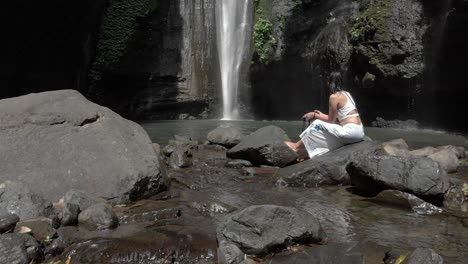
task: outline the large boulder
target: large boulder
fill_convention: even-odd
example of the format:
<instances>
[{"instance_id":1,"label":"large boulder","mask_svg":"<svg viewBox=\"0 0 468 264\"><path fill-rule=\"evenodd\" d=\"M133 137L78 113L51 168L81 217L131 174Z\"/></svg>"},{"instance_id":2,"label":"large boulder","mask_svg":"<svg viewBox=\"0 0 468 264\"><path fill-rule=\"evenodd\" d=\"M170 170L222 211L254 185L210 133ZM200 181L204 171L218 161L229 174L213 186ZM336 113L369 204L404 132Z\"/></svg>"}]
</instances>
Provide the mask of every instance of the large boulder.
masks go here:
<instances>
[{"instance_id":1,"label":"large boulder","mask_svg":"<svg viewBox=\"0 0 468 264\"><path fill-rule=\"evenodd\" d=\"M259 255L263 255L283 249L294 244L303 244L316 243L321 241L325 238L325 234L321 227L320 222L307 212L295 208L270 205L261 205L259 206L251 206L228 217L218 229L217 234L221 254L229 256L229 259L239 259L238 256L241 252L248 254ZM231 263L240 263L234 261Z\"/></svg>"},{"instance_id":2,"label":"large boulder","mask_svg":"<svg viewBox=\"0 0 468 264\"><path fill-rule=\"evenodd\" d=\"M8 99L0 100L0 152L2 156L0 163L2 170L0 181L10 179L34 186L35 190L48 199L55 200L62 196L64 190L81 189L101 196L118 200L133 200L157 193L165 187L164 175L160 172L160 165L149 137L142 127L121 117L110 110L89 101L76 91L70 90L63 90L29 95Z\"/></svg>"},{"instance_id":3,"label":"large boulder","mask_svg":"<svg viewBox=\"0 0 468 264\"><path fill-rule=\"evenodd\" d=\"M426 200L433 202L440 203L448 189L448 177L445 171L441 169L439 164L429 158L413 157L405 158L401 157L387 156L369 155L357 159L351 162L346 168L351 178L351 182L357 189L370 195L375 195L381 191L387 189L393 189L411 193Z\"/></svg>"},{"instance_id":4,"label":"large boulder","mask_svg":"<svg viewBox=\"0 0 468 264\"><path fill-rule=\"evenodd\" d=\"M242 140L243 136L242 132L238 129L233 127L218 127L208 133L207 138L210 143L222 145L228 147L232 147L238 144Z\"/></svg>"},{"instance_id":5,"label":"large boulder","mask_svg":"<svg viewBox=\"0 0 468 264\"><path fill-rule=\"evenodd\" d=\"M313 187L327 185L334 185L343 184L349 182L349 176L346 170L346 166L354 159L360 156L367 155L373 153L380 153L382 148L380 143L369 141L363 141L358 143L347 145L318 157L283 168L280 169L277 174L278 178L277 185L283 185L301 187Z\"/></svg>"},{"instance_id":6,"label":"large boulder","mask_svg":"<svg viewBox=\"0 0 468 264\"><path fill-rule=\"evenodd\" d=\"M458 170L459 164L459 159L464 157L464 147L457 147L448 145L446 146L442 146L437 148L431 147L427 147L411 151L410 154L414 156L424 157L428 157L435 161L439 163L443 169L450 173Z\"/></svg>"},{"instance_id":7,"label":"large boulder","mask_svg":"<svg viewBox=\"0 0 468 264\"><path fill-rule=\"evenodd\" d=\"M385 153L392 156L398 156L405 157L410 155L409 151L409 147L405 140L403 139L396 139L386 142L382 143Z\"/></svg>"},{"instance_id":8,"label":"large boulder","mask_svg":"<svg viewBox=\"0 0 468 264\"><path fill-rule=\"evenodd\" d=\"M255 165L267 165L283 167L293 163L298 157L297 153L288 147L283 141L290 141L290 140L286 133L281 128L274 126L268 126L259 129L250 135L243 138L241 142L227 152L227 156L233 159L242 159L251 161Z\"/></svg>"},{"instance_id":9,"label":"large boulder","mask_svg":"<svg viewBox=\"0 0 468 264\"><path fill-rule=\"evenodd\" d=\"M0 214L4 214L8 213L15 214L21 219L26 219L33 218L39 216L46 216L51 215L53 211L52 204L44 199L41 195L36 194L23 184L9 181L0 184Z\"/></svg>"}]
</instances>

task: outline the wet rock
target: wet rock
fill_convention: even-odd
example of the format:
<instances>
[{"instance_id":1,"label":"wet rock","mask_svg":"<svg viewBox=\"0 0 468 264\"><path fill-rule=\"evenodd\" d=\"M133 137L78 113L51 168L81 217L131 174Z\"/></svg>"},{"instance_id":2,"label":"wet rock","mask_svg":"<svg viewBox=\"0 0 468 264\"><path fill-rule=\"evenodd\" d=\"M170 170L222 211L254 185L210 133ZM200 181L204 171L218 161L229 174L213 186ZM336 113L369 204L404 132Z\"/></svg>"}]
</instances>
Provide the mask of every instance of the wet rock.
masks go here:
<instances>
[{"instance_id":1,"label":"wet rock","mask_svg":"<svg viewBox=\"0 0 468 264\"><path fill-rule=\"evenodd\" d=\"M392 264L401 263L406 257L411 252L393 249L385 253L385 256L383 260L385 264Z\"/></svg>"},{"instance_id":2,"label":"wet rock","mask_svg":"<svg viewBox=\"0 0 468 264\"><path fill-rule=\"evenodd\" d=\"M468 189L464 190L468 184L461 182L451 183L449 189L446 193L444 199L443 205L445 210L449 212L449 213L458 217L464 218L468 218L468 196L464 193Z\"/></svg>"},{"instance_id":3,"label":"wet rock","mask_svg":"<svg viewBox=\"0 0 468 264\"><path fill-rule=\"evenodd\" d=\"M232 244L240 249L246 254L263 255L283 249L290 245L297 244L317 243L321 241L325 238L325 234L321 227L320 222L307 212L295 208L270 205L261 205L259 206L251 206L228 217L217 230L218 242L223 243Z\"/></svg>"},{"instance_id":4,"label":"wet rock","mask_svg":"<svg viewBox=\"0 0 468 264\"><path fill-rule=\"evenodd\" d=\"M216 144L222 145L228 147L232 147L238 144L242 140L243 136L242 132L238 129L234 127L218 127L208 133L207 138L211 143Z\"/></svg>"},{"instance_id":5,"label":"wet rock","mask_svg":"<svg viewBox=\"0 0 468 264\"><path fill-rule=\"evenodd\" d=\"M186 168L190 166L192 164L191 163L184 150L180 149L176 149L170 156L168 163L169 163L169 167L174 168L172 169Z\"/></svg>"},{"instance_id":6,"label":"wet rock","mask_svg":"<svg viewBox=\"0 0 468 264\"><path fill-rule=\"evenodd\" d=\"M239 247L225 240L221 240L217 242L219 242L218 249L218 262L220 263L233 264L241 263L244 259L245 254L239 249Z\"/></svg>"},{"instance_id":7,"label":"wet rock","mask_svg":"<svg viewBox=\"0 0 468 264\"><path fill-rule=\"evenodd\" d=\"M444 145L446 146L441 146L436 149L441 150L447 150L452 152L460 159L465 157L465 148L460 146Z\"/></svg>"},{"instance_id":8,"label":"wet rock","mask_svg":"<svg viewBox=\"0 0 468 264\"><path fill-rule=\"evenodd\" d=\"M410 155L409 151L409 147L408 145L404 139L396 139L394 140L382 143L383 147L384 150L387 155L396 156L406 157Z\"/></svg>"},{"instance_id":9,"label":"wet rock","mask_svg":"<svg viewBox=\"0 0 468 264\"><path fill-rule=\"evenodd\" d=\"M224 146L218 145L200 145L193 151L192 160L193 164L198 167L203 166L208 166L221 167L225 165L227 159L226 154L227 150Z\"/></svg>"},{"instance_id":10,"label":"wet rock","mask_svg":"<svg viewBox=\"0 0 468 264\"><path fill-rule=\"evenodd\" d=\"M277 185L283 186L312 187L327 185L332 185L345 184L349 182L349 176L346 170L346 166L354 159L362 155L367 155L371 153L380 153L382 148L380 143L369 141L363 141L358 143L347 145L318 157L283 168L280 169L277 174L278 178Z\"/></svg>"},{"instance_id":11,"label":"wet rock","mask_svg":"<svg viewBox=\"0 0 468 264\"><path fill-rule=\"evenodd\" d=\"M50 244L46 245L46 247L44 253L46 256L47 257L54 257L60 255L68 245L66 241L63 237L59 236L53 240Z\"/></svg>"},{"instance_id":12,"label":"wet rock","mask_svg":"<svg viewBox=\"0 0 468 264\"><path fill-rule=\"evenodd\" d=\"M357 189L370 195L374 195L386 189L393 189L411 193L431 202L438 203L442 202L444 194L448 191L448 178L446 172L440 168L440 165L428 158L415 157L401 158L403 157L383 156L369 155L357 159L351 162L346 168L351 178L351 182Z\"/></svg>"},{"instance_id":13,"label":"wet rock","mask_svg":"<svg viewBox=\"0 0 468 264\"><path fill-rule=\"evenodd\" d=\"M185 152L187 156L192 156L192 150L198 145L198 141L194 141L189 137L184 136L174 135L174 139L169 140L168 145L166 145L163 149L163 153L166 157L170 157L173 152L177 150L181 150Z\"/></svg>"},{"instance_id":14,"label":"wet rock","mask_svg":"<svg viewBox=\"0 0 468 264\"><path fill-rule=\"evenodd\" d=\"M61 215L61 224L64 226L70 225L74 225L78 224L78 216L81 211L79 205L71 203L65 203ZM89 206L85 208L83 209L85 209L89 207Z\"/></svg>"},{"instance_id":15,"label":"wet rock","mask_svg":"<svg viewBox=\"0 0 468 264\"><path fill-rule=\"evenodd\" d=\"M300 264L349 264L365 264L364 257L362 253L356 247L356 245L349 243L330 243L332 244L322 245L318 247L307 247L297 252L292 252L288 254L281 254L275 255L266 259L265 263L274 264L287 264L291 263Z\"/></svg>"},{"instance_id":16,"label":"wet rock","mask_svg":"<svg viewBox=\"0 0 468 264\"><path fill-rule=\"evenodd\" d=\"M456 172L458 168L459 164L459 161L456 154L452 151L449 149L441 149L436 152L428 156L430 158L440 164L440 165L443 169L449 173Z\"/></svg>"},{"instance_id":17,"label":"wet rock","mask_svg":"<svg viewBox=\"0 0 468 264\"><path fill-rule=\"evenodd\" d=\"M7 181L0 184L0 214L10 213L18 215L22 219L27 219L39 216L47 216L51 214L53 210L51 203L46 201L42 196L33 192L27 187L23 184L9 181Z\"/></svg>"},{"instance_id":18,"label":"wet rock","mask_svg":"<svg viewBox=\"0 0 468 264\"><path fill-rule=\"evenodd\" d=\"M31 236L27 234L5 234L0 236L0 264L28 264L32 262L39 263L42 259L42 254L40 246L36 240Z\"/></svg>"},{"instance_id":19,"label":"wet rock","mask_svg":"<svg viewBox=\"0 0 468 264\"><path fill-rule=\"evenodd\" d=\"M234 159L236 160L231 160L227 161L226 166L227 167L231 168L235 168L252 167L253 166L251 162L246 160Z\"/></svg>"},{"instance_id":20,"label":"wet rock","mask_svg":"<svg viewBox=\"0 0 468 264\"><path fill-rule=\"evenodd\" d=\"M398 206L412 210L419 214L430 214L441 213L443 210L411 194L395 190L384 190L378 194L374 199L379 202Z\"/></svg>"},{"instance_id":21,"label":"wet rock","mask_svg":"<svg viewBox=\"0 0 468 264\"><path fill-rule=\"evenodd\" d=\"M64 205L69 204L73 204L78 205L80 210L83 211L92 206L93 205L101 203L107 203L107 201L106 200L93 195L81 190L70 190L65 194L64 199Z\"/></svg>"},{"instance_id":22,"label":"wet rock","mask_svg":"<svg viewBox=\"0 0 468 264\"><path fill-rule=\"evenodd\" d=\"M122 200L134 200L160 192L165 187L159 183L163 177L159 169L159 161L152 146L152 142L144 129L134 122L124 119L107 108L94 104L74 90L61 90L27 95L19 97L0 100L0 152L4 154L0 162L2 170L0 181L16 180L30 186L34 186L34 190L49 200L58 200L63 194L63 190L79 189L106 197L117 197Z\"/></svg>"},{"instance_id":23,"label":"wet rock","mask_svg":"<svg viewBox=\"0 0 468 264\"><path fill-rule=\"evenodd\" d=\"M375 85L376 76L368 72L366 72L363 77L361 82L364 88L369 89L373 88Z\"/></svg>"},{"instance_id":24,"label":"wet rock","mask_svg":"<svg viewBox=\"0 0 468 264\"><path fill-rule=\"evenodd\" d=\"M464 147L446 146L442 146L437 148L431 147L427 147L411 151L410 154L414 156L428 157L439 163L443 169L450 173L456 171L459 165L459 158L464 156L463 151L464 153Z\"/></svg>"},{"instance_id":25,"label":"wet rock","mask_svg":"<svg viewBox=\"0 0 468 264\"><path fill-rule=\"evenodd\" d=\"M97 204L88 208L80 213L78 219L79 225L87 228L91 230L96 230L111 229L117 227L118 223L118 219L116 215L113 211L111 207L105 204Z\"/></svg>"},{"instance_id":26,"label":"wet rock","mask_svg":"<svg viewBox=\"0 0 468 264\"><path fill-rule=\"evenodd\" d=\"M290 141L289 137L286 134L281 128L274 126L269 126L261 128L248 136L244 137L241 142L227 152L227 156L233 159L242 159L251 161L255 165L269 165L283 167L295 162L295 161L299 156L287 146L283 141Z\"/></svg>"},{"instance_id":27,"label":"wet rock","mask_svg":"<svg viewBox=\"0 0 468 264\"><path fill-rule=\"evenodd\" d=\"M402 264L443 264L444 262L443 258L433 250L429 248L416 248L410 255L406 257Z\"/></svg>"},{"instance_id":28,"label":"wet rock","mask_svg":"<svg viewBox=\"0 0 468 264\"><path fill-rule=\"evenodd\" d=\"M466 218L462 220L462 223L464 227L468 228L468 218Z\"/></svg>"},{"instance_id":29,"label":"wet rock","mask_svg":"<svg viewBox=\"0 0 468 264\"><path fill-rule=\"evenodd\" d=\"M30 229L33 237L37 240L40 241L45 241L50 238L54 236L56 232L54 228L54 224L53 219L43 217L39 217L39 218L30 219L18 222L15 229L15 233L20 231L22 227L26 227Z\"/></svg>"},{"instance_id":30,"label":"wet rock","mask_svg":"<svg viewBox=\"0 0 468 264\"><path fill-rule=\"evenodd\" d=\"M404 121L400 120L386 120L380 117L377 117L376 120L371 123L371 126L375 127L386 128L408 129L416 129L418 126L418 122L415 120L408 120Z\"/></svg>"},{"instance_id":31,"label":"wet rock","mask_svg":"<svg viewBox=\"0 0 468 264\"><path fill-rule=\"evenodd\" d=\"M237 209L229 205L218 202L209 201L207 202L192 202L189 206L195 209L201 213L207 215L212 216L212 217L219 214L224 214L232 212L236 210Z\"/></svg>"},{"instance_id":32,"label":"wet rock","mask_svg":"<svg viewBox=\"0 0 468 264\"><path fill-rule=\"evenodd\" d=\"M437 149L433 147L427 146L429 147L426 147L410 151L410 154L414 156L421 157L427 157L432 154L438 151L437 150Z\"/></svg>"},{"instance_id":33,"label":"wet rock","mask_svg":"<svg viewBox=\"0 0 468 264\"><path fill-rule=\"evenodd\" d=\"M2 234L14 229L16 225L16 223L20 220L18 216L15 214L9 213L4 214L0 215L0 234Z\"/></svg>"}]
</instances>

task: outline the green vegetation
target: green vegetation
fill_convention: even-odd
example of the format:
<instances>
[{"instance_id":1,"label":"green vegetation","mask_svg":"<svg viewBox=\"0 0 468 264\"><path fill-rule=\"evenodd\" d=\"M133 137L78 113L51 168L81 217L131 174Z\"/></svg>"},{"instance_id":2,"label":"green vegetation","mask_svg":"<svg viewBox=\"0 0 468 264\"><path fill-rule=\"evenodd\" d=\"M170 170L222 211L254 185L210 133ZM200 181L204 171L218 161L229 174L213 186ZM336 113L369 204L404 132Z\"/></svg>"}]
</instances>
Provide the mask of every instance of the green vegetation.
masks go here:
<instances>
[{"instance_id":1,"label":"green vegetation","mask_svg":"<svg viewBox=\"0 0 468 264\"><path fill-rule=\"evenodd\" d=\"M276 46L277 42L273 35L273 26L271 22L263 13L261 9L257 9L256 14L256 22L254 26L254 42L255 50L258 55L261 62L267 64L269 63L270 58L271 54Z\"/></svg>"},{"instance_id":2,"label":"green vegetation","mask_svg":"<svg viewBox=\"0 0 468 264\"><path fill-rule=\"evenodd\" d=\"M359 18L357 18L355 22L349 31L352 43L356 44L360 42L374 41L378 41L380 42L388 40L389 36L388 27L388 19L392 16L393 4L393 0L380 0L369 6L368 7Z\"/></svg>"},{"instance_id":3,"label":"green vegetation","mask_svg":"<svg viewBox=\"0 0 468 264\"><path fill-rule=\"evenodd\" d=\"M158 4L157 0L135 0L131 1L125 0L111 0L102 21L97 46L96 57L89 74L90 86L93 87L102 77L102 73L108 70L112 70L124 54L128 42L138 26L137 19L155 10Z\"/></svg>"}]
</instances>

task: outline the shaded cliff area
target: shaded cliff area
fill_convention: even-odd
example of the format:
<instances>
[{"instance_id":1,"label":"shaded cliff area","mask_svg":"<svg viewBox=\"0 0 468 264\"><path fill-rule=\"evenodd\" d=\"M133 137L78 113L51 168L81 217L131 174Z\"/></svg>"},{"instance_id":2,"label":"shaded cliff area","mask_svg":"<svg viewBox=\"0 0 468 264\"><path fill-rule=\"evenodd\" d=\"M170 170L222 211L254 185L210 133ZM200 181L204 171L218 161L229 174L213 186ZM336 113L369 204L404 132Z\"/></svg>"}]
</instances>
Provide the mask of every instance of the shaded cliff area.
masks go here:
<instances>
[{"instance_id":1,"label":"shaded cliff area","mask_svg":"<svg viewBox=\"0 0 468 264\"><path fill-rule=\"evenodd\" d=\"M243 82L241 102L254 119L299 119L304 112L316 108L325 110L327 106L327 95L322 76L333 70L340 70L345 73L347 87L356 98L362 115L368 124L378 116L388 119L417 119L423 126L468 132L468 125L460 121L463 101L468 95L468 75L464 65L468 58L468 0L431 1L425 0L255 0L252 46L256 51L253 55L248 79ZM6 4L0 12L8 20L0 74L0 99L34 92L72 88L80 91L93 101L107 106L129 118L138 119L169 119L193 116L202 118L219 116L221 109L216 36L215 0L110 0L61 2L52 0L39 3L29 0L22 0Z\"/></svg>"}]
</instances>

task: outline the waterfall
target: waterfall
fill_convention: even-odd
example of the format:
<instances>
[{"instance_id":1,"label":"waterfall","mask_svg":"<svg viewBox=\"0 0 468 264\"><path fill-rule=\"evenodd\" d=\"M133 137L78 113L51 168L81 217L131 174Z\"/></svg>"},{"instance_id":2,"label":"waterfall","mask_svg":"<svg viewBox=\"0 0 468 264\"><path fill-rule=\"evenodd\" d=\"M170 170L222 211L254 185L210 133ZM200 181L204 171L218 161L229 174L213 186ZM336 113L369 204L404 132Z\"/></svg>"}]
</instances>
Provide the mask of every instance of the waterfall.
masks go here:
<instances>
[{"instance_id":1,"label":"waterfall","mask_svg":"<svg viewBox=\"0 0 468 264\"><path fill-rule=\"evenodd\" d=\"M218 0L216 13L217 27L217 38L222 90L223 108L223 120L239 119L239 107L238 96L239 86L241 79L242 64L249 48L251 39L251 21L252 17L249 13L253 0Z\"/></svg>"}]
</instances>

